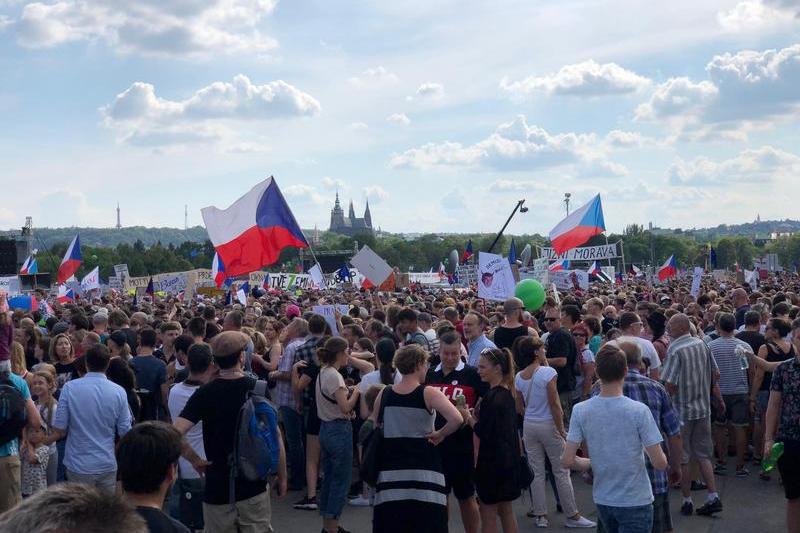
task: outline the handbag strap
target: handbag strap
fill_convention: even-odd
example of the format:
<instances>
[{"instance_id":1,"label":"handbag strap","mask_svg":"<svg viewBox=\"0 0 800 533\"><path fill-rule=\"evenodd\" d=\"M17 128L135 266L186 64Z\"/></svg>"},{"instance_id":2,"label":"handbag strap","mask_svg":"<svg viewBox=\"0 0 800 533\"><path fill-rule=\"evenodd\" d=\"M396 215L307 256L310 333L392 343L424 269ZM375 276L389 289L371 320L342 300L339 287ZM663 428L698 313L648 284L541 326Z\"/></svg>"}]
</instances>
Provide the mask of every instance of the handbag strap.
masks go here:
<instances>
[{"instance_id":1,"label":"handbag strap","mask_svg":"<svg viewBox=\"0 0 800 533\"><path fill-rule=\"evenodd\" d=\"M525 399L525 407L527 408L529 404L529 399L534 385L534 381L533 381L536 374L541 367L537 367L537 369L533 371L531 375L529 388L526 394Z\"/></svg>"},{"instance_id":2,"label":"handbag strap","mask_svg":"<svg viewBox=\"0 0 800 533\"><path fill-rule=\"evenodd\" d=\"M382 427L385 407L388 399L388 393L392 392L392 386L388 384L384 389L381 395L381 400L379 408L378 416L377 421L377 427Z\"/></svg>"}]
</instances>

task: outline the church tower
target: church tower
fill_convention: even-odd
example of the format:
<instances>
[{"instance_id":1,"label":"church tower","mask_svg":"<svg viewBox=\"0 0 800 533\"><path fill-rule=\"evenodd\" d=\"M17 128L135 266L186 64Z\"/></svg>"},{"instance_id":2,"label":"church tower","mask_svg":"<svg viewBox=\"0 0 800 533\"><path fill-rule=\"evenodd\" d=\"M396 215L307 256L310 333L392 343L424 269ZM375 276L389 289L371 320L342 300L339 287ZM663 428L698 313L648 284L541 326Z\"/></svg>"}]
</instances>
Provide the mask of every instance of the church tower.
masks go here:
<instances>
[{"instance_id":1,"label":"church tower","mask_svg":"<svg viewBox=\"0 0 800 533\"><path fill-rule=\"evenodd\" d=\"M355 214L353 203L351 198L349 208L348 218L352 221L356 219Z\"/></svg>"},{"instance_id":2,"label":"church tower","mask_svg":"<svg viewBox=\"0 0 800 533\"><path fill-rule=\"evenodd\" d=\"M366 206L364 214L364 219L366 227L371 228L372 228L372 226L371 215L368 200L367 198L366 202Z\"/></svg>"},{"instance_id":3,"label":"church tower","mask_svg":"<svg viewBox=\"0 0 800 533\"><path fill-rule=\"evenodd\" d=\"M344 226L344 213L340 203L339 196L337 190L335 203L334 207L331 212L331 219L330 228L332 229L339 228Z\"/></svg>"}]
</instances>

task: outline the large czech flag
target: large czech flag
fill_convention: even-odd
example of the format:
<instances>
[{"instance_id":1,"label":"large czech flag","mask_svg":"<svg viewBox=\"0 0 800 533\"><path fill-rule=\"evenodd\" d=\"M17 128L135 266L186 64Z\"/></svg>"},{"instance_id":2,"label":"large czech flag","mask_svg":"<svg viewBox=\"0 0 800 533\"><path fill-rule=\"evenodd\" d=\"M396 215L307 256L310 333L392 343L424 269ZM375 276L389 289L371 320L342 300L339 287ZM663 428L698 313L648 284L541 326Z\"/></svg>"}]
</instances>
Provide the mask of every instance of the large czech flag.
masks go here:
<instances>
[{"instance_id":1,"label":"large czech flag","mask_svg":"<svg viewBox=\"0 0 800 533\"><path fill-rule=\"evenodd\" d=\"M201 211L209 236L223 264L227 276L235 276L249 273L276 262L282 249L290 246L307 249L308 243L274 179L271 177L257 185L227 208L223 210L212 206L204 208Z\"/></svg>"},{"instance_id":2,"label":"large czech flag","mask_svg":"<svg viewBox=\"0 0 800 533\"><path fill-rule=\"evenodd\" d=\"M554 228L550 232L549 236L555 253L560 254L583 244L593 236L605 232L605 227L600 195L598 194L592 200L575 211L564 219Z\"/></svg>"},{"instance_id":3,"label":"large czech flag","mask_svg":"<svg viewBox=\"0 0 800 533\"><path fill-rule=\"evenodd\" d=\"M59 267L57 274L57 280L58 284L62 284L75 274L82 263L82 258L80 244L79 235L76 235L71 242Z\"/></svg>"},{"instance_id":4,"label":"large czech flag","mask_svg":"<svg viewBox=\"0 0 800 533\"><path fill-rule=\"evenodd\" d=\"M668 279L677 275L677 270L674 255L671 255L663 265L658 269L657 274L660 281L664 281Z\"/></svg>"}]
</instances>

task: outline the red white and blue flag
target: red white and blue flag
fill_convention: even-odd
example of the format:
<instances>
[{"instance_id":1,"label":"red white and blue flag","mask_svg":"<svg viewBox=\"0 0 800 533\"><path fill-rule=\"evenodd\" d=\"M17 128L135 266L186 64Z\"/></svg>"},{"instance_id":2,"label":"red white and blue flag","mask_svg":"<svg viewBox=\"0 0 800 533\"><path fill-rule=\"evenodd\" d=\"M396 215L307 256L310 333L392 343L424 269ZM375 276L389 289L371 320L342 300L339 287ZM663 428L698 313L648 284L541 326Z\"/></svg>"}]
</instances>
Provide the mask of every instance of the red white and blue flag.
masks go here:
<instances>
[{"instance_id":1,"label":"red white and blue flag","mask_svg":"<svg viewBox=\"0 0 800 533\"><path fill-rule=\"evenodd\" d=\"M611 283L613 281L608 274L604 272L597 261L594 261L587 271L590 276L594 276L605 282Z\"/></svg>"},{"instance_id":2,"label":"red white and blue flag","mask_svg":"<svg viewBox=\"0 0 800 533\"><path fill-rule=\"evenodd\" d=\"M473 257L473 247L471 239L470 239L467 244L464 252L462 255L461 261L466 263L469 259Z\"/></svg>"},{"instance_id":3,"label":"red white and blue flag","mask_svg":"<svg viewBox=\"0 0 800 533\"><path fill-rule=\"evenodd\" d=\"M153 277L151 276L149 279L148 283L145 290L145 294L149 295L152 299L155 293Z\"/></svg>"},{"instance_id":4,"label":"red white and blue flag","mask_svg":"<svg viewBox=\"0 0 800 533\"><path fill-rule=\"evenodd\" d=\"M674 255L671 255L663 265L657 270L657 275L660 281L664 281L668 279L677 275L677 270Z\"/></svg>"},{"instance_id":5,"label":"red white and blue flag","mask_svg":"<svg viewBox=\"0 0 800 533\"><path fill-rule=\"evenodd\" d=\"M9 309L19 309L27 311L33 311L38 309L38 302L37 298L33 295L19 295L8 298L8 303Z\"/></svg>"},{"instance_id":6,"label":"red white and blue flag","mask_svg":"<svg viewBox=\"0 0 800 533\"><path fill-rule=\"evenodd\" d=\"M201 211L210 239L225 268L226 276L236 276L250 273L277 262L281 251L287 247L307 248L309 245L273 177L271 177L257 185L226 209L221 209L212 206L204 208Z\"/></svg>"},{"instance_id":7,"label":"red white and blue flag","mask_svg":"<svg viewBox=\"0 0 800 533\"><path fill-rule=\"evenodd\" d=\"M212 262L211 271L211 276L215 283L218 289L221 287L227 277L224 265L221 260L217 252L215 252Z\"/></svg>"},{"instance_id":8,"label":"red white and blue flag","mask_svg":"<svg viewBox=\"0 0 800 533\"><path fill-rule=\"evenodd\" d=\"M73 289L65 285L62 284L58 286L57 303L64 304L74 300L75 295Z\"/></svg>"},{"instance_id":9,"label":"red white and blue flag","mask_svg":"<svg viewBox=\"0 0 800 533\"><path fill-rule=\"evenodd\" d=\"M553 263L548 266L548 270L551 272L555 272L569 269L570 261L565 259L563 260L559 260Z\"/></svg>"},{"instance_id":10,"label":"red white and blue flag","mask_svg":"<svg viewBox=\"0 0 800 533\"><path fill-rule=\"evenodd\" d=\"M557 255L584 244L593 236L605 232L605 227L600 195L598 194L592 200L569 215L556 225L550 232L551 245Z\"/></svg>"},{"instance_id":11,"label":"red white and blue flag","mask_svg":"<svg viewBox=\"0 0 800 533\"><path fill-rule=\"evenodd\" d=\"M29 255L25 260L21 268L19 273L22 275L30 275L38 273L38 266L36 258L32 255Z\"/></svg>"},{"instance_id":12,"label":"red white and blue flag","mask_svg":"<svg viewBox=\"0 0 800 533\"><path fill-rule=\"evenodd\" d=\"M77 234L71 242L59 267L57 273L57 281L60 285L65 282L76 273L82 263L82 259L79 236Z\"/></svg>"}]
</instances>

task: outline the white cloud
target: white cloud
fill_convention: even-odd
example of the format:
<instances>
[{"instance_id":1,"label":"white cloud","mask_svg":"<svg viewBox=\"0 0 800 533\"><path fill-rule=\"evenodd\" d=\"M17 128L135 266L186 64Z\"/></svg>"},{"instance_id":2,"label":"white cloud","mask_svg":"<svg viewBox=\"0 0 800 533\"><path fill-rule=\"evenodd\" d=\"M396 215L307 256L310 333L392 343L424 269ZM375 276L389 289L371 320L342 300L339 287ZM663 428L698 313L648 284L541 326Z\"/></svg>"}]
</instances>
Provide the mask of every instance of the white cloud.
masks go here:
<instances>
[{"instance_id":1,"label":"white cloud","mask_svg":"<svg viewBox=\"0 0 800 533\"><path fill-rule=\"evenodd\" d=\"M281 80L275 81L262 85L254 85L245 75L237 75L232 82L215 82L197 91L187 99L178 101L164 99L157 96L153 85L138 81L117 96L111 104L99 109L106 125L121 132L121 139L129 144L150 146L204 142L213 142L232 135L234 130L226 125L232 121L254 121L317 115L321 108L319 102L310 95Z\"/></svg>"},{"instance_id":2,"label":"white cloud","mask_svg":"<svg viewBox=\"0 0 800 533\"><path fill-rule=\"evenodd\" d=\"M437 83L430 81L428 81L419 86L413 96L407 96L406 99L410 102L415 100L430 101L436 101L444 98L444 87L441 83Z\"/></svg>"},{"instance_id":3,"label":"white cloud","mask_svg":"<svg viewBox=\"0 0 800 533\"><path fill-rule=\"evenodd\" d=\"M527 124L525 116L520 115L512 122L500 125L489 137L472 145L464 145L455 142L429 143L393 156L390 160L390 166L397 168L464 167L482 167L505 171L526 170L564 165L575 165L587 163L597 164L597 160L604 160L604 154L602 145L593 134L564 133L552 135L540 127Z\"/></svg>"},{"instance_id":4,"label":"white cloud","mask_svg":"<svg viewBox=\"0 0 800 533\"><path fill-rule=\"evenodd\" d=\"M142 0L138 1L104 0L85 1L77 0L63 0L52 3L32 2L26 4L14 25L17 43L28 48L47 48L74 41L101 42L120 51L147 55L180 56L186 57L244 53L263 56L278 46L276 40L261 34L258 28L262 19L273 11L278 0Z\"/></svg>"},{"instance_id":5,"label":"white cloud","mask_svg":"<svg viewBox=\"0 0 800 533\"><path fill-rule=\"evenodd\" d=\"M796 90L800 82L800 43L780 50L750 51L741 51L734 54L727 53L715 56L705 67L710 80L695 82L685 77L671 78L657 87L649 101L638 106L636 113L636 120L664 121L672 127L678 137L692 140L723 139L745 139L749 129L767 124L771 120L796 114L800 108L800 91Z\"/></svg>"},{"instance_id":6,"label":"white cloud","mask_svg":"<svg viewBox=\"0 0 800 533\"><path fill-rule=\"evenodd\" d=\"M778 26L791 24L795 16L790 8L798 9L796 2L788 1L784 2L780 1L745 0L739 3L729 10L717 12L717 20L723 29L734 32L757 31L774 28Z\"/></svg>"},{"instance_id":7,"label":"white cloud","mask_svg":"<svg viewBox=\"0 0 800 533\"><path fill-rule=\"evenodd\" d=\"M366 123L362 122L354 122L350 124L350 129L354 131L363 131L368 129L368 125Z\"/></svg>"},{"instance_id":8,"label":"white cloud","mask_svg":"<svg viewBox=\"0 0 800 533\"><path fill-rule=\"evenodd\" d=\"M324 188L328 190L343 190L347 188L343 180L336 178L332 178L327 176L322 178L321 182Z\"/></svg>"},{"instance_id":9,"label":"white cloud","mask_svg":"<svg viewBox=\"0 0 800 533\"><path fill-rule=\"evenodd\" d=\"M376 185L371 185L373 186L368 186L363 189L364 196L370 201L375 204L378 204L388 199L390 194L384 189L380 186Z\"/></svg>"},{"instance_id":10,"label":"white cloud","mask_svg":"<svg viewBox=\"0 0 800 533\"><path fill-rule=\"evenodd\" d=\"M762 185L769 182L782 181L788 184L793 184L800 180L800 156L769 146L764 146L757 149L746 149L733 158L717 162L705 157L699 157L687 162L679 158L671 164L667 171L667 178L672 185L680 185L707 186L711 185L728 186L745 183Z\"/></svg>"},{"instance_id":11,"label":"white cloud","mask_svg":"<svg viewBox=\"0 0 800 533\"><path fill-rule=\"evenodd\" d=\"M563 66L557 73L541 77L531 76L518 81L510 82L504 78L500 83L501 89L514 97L523 97L540 92L551 95L590 97L625 94L635 92L644 88L650 84L650 80L614 63L600 64L592 60L581 63Z\"/></svg>"},{"instance_id":12,"label":"white cloud","mask_svg":"<svg viewBox=\"0 0 800 533\"><path fill-rule=\"evenodd\" d=\"M605 140L606 144L611 147L623 149L628 148L640 148L654 141L638 132L616 130L612 130L606 135Z\"/></svg>"},{"instance_id":13,"label":"white cloud","mask_svg":"<svg viewBox=\"0 0 800 533\"><path fill-rule=\"evenodd\" d=\"M488 186L488 190L491 192L518 192L535 191L542 192L547 191L549 192L555 190L553 186L548 182L543 181L498 179L492 182Z\"/></svg>"},{"instance_id":14,"label":"white cloud","mask_svg":"<svg viewBox=\"0 0 800 533\"><path fill-rule=\"evenodd\" d=\"M411 122L408 116L402 113L396 113L389 115L386 119L388 122L396 124L407 125Z\"/></svg>"},{"instance_id":15,"label":"white cloud","mask_svg":"<svg viewBox=\"0 0 800 533\"><path fill-rule=\"evenodd\" d=\"M294 184L282 189L283 195L292 200L292 205L321 206L330 203L329 199L319 193L314 187L303 184Z\"/></svg>"},{"instance_id":16,"label":"white cloud","mask_svg":"<svg viewBox=\"0 0 800 533\"><path fill-rule=\"evenodd\" d=\"M358 88L366 88L382 86L394 84L398 81L398 76L382 66L378 66L378 67L366 69L360 75L351 77L348 81L354 86Z\"/></svg>"}]
</instances>

